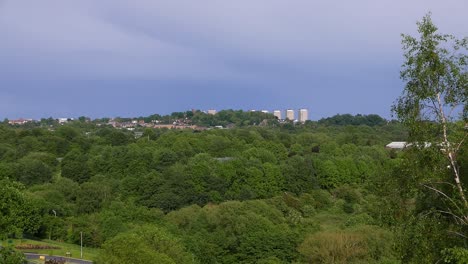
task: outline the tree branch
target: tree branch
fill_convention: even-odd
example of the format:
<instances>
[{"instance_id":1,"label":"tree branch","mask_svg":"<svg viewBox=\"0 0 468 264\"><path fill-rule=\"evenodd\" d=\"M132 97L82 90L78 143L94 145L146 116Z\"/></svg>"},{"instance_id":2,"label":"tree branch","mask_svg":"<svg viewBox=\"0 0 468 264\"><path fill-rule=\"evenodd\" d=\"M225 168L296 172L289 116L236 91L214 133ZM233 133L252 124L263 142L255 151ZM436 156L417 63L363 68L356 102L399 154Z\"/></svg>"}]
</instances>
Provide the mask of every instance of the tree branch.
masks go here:
<instances>
[{"instance_id":1,"label":"tree branch","mask_svg":"<svg viewBox=\"0 0 468 264\"><path fill-rule=\"evenodd\" d=\"M462 185L460 179L458 168L457 168L455 159L452 152L450 144L448 140L447 131L447 124L442 105L442 101L441 98L440 93L437 93L437 97L438 101L437 101L439 108L439 112L442 119L443 137L445 146L447 149L447 154L450 162L452 166L452 169L454 173L454 179L459 192L461 198L462 198L465 208L466 209L468 209L468 202L464 194L463 186Z\"/></svg>"}]
</instances>

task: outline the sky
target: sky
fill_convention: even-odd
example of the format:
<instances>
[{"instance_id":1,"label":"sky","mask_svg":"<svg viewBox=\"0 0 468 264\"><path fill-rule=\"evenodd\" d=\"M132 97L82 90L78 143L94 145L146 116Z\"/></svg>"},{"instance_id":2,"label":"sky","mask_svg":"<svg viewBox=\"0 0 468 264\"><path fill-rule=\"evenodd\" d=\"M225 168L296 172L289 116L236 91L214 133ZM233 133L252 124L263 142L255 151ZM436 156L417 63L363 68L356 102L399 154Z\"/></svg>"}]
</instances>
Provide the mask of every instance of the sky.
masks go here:
<instances>
[{"instance_id":1,"label":"sky","mask_svg":"<svg viewBox=\"0 0 468 264\"><path fill-rule=\"evenodd\" d=\"M208 0L197 1L189 0L0 0L0 118L79 117L130 117L145 116L156 113L162 114L193 109L222 109L265 110L309 108L310 119L315 120L337 114L377 114L391 119L390 107L402 91L404 84L398 77L402 60L401 33L417 36L416 22L429 12L441 32L461 37L468 36L468 0L353 0L238 0L234 1Z\"/></svg>"}]
</instances>

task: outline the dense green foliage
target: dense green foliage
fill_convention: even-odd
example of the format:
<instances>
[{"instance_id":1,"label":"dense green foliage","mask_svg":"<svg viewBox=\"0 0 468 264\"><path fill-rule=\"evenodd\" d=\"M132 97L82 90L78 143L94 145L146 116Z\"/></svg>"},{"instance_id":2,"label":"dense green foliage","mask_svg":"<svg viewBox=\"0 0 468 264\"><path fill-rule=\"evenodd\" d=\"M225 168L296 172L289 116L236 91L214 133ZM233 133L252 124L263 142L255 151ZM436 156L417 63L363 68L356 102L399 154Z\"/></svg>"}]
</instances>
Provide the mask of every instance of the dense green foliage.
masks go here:
<instances>
[{"instance_id":1,"label":"dense green foliage","mask_svg":"<svg viewBox=\"0 0 468 264\"><path fill-rule=\"evenodd\" d=\"M336 115L332 117L320 119L318 122L319 124L328 125L360 125L375 126L384 125L388 121L379 116L371 114L372 115L363 115L357 114L359 115L354 116L350 114L344 114L342 115Z\"/></svg>"},{"instance_id":2,"label":"dense green foliage","mask_svg":"<svg viewBox=\"0 0 468 264\"><path fill-rule=\"evenodd\" d=\"M408 134L398 122L380 122L381 118L339 115L321 121L295 125L290 123L199 131L189 130L148 129L143 132L149 136L136 137L133 131L100 126L80 120L68 124L42 128L0 126L0 203L2 212L0 222L3 237L23 236L52 239L79 244L82 231L84 245L103 249L96 263L365 263L434 262L459 263L466 255L466 241L462 236L447 237L447 231L465 234L464 227L456 228L436 208L444 208L443 202L433 193L422 192L418 181L435 177L443 170L443 159L434 148L419 149L411 148L401 152L384 148L389 141L404 141ZM465 173L467 153L465 145L459 155L460 172ZM378 120L371 124L342 122L343 118L353 120Z\"/></svg>"},{"instance_id":3,"label":"dense green foliage","mask_svg":"<svg viewBox=\"0 0 468 264\"><path fill-rule=\"evenodd\" d=\"M381 223L383 218L376 190L382 176L395 162L396 154L383 148L389 141L405 139L406 134L398 123L384 122L373 125L309 122L303 125L288 123L202 131L184 130L148 129L144 132L152 136L136 138L134 132L95 125L79 120L65 125L56 125L40 128L0 126L0 176L2 180L2 199L10 199L17 204L2 201L2 205L15 210L1 218L4 236L31 236L79 243L81 231L85 245L104 249L97 263L272 263L320 261L327 262L316 250L323 246L334 255L336 250L324 244L314 244L314 236L327 238L331 243L343 236L360 241L362 247L342 261L382 261L386 259L396 259L391 235ZM12 222L9 216L16 217L23 215L24 220ZM382 250L376 251L377 244Z\"/></svg>"},{"instance_id":4,"label":"dense green foliage","mask_svg":"<svg viewBox=\"0 0 468 264\"><path fill-rule=\"evenodd\" d=\"M20 183L12 182L7 179L2 179L0 182L0 239L5 239L10 234L22 234L23 231L34 232L38 229L40 214L38 209L35 205L33 199L28 199L29 197L22 192L23 187Z\"/></svg>"},{"instance_id":5,"label":"dense green foliage","mask_svg":"<svg viewBox=\"0 0 468 264\"><path fill-rule=\"evenodd\" d=\"M25 255L9 247L0 247L0 263L5 264L22 264L26 263L26 260Z\"/></svg>"}]
</instances>

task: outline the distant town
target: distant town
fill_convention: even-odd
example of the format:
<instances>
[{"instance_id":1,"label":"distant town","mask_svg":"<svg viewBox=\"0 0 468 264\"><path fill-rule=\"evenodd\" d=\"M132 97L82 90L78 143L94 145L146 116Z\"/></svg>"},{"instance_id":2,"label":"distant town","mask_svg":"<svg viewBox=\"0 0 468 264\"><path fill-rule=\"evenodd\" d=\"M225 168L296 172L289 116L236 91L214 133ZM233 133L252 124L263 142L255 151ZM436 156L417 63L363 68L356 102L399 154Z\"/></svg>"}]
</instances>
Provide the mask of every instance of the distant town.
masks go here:
<instances>
[{"instance_id":1,"label":"distant town","mask_svg":"<svg viewBox=\"0 0 468 264\"><path fill-rule=\"evenodd\" d=\"M303 108L298 110L298 117L296 120L295 116L296 118L295 110L291 109L284 110L275 110L273 111L273 115L279 120L287 120L304 123L305 121L309 120L308 115L308 109ZM217 110L213 109L211 109L206 111L207 114L211 114L213 115L217 113ZM271 113L267 110L261 110L260 112L268 114L269 113ZM259 111L257 110L251 110L249 111L254 112ZM282 114L285 113L285 115Z\"/></svg>"},{"instance_id":2,"label":"distant town","mask_svg":"<svg viewBox=\"0 0 468 264\"><path fill-rule=\"evenodd\" d=\"M243 120L250 119L249 125L266 125L269 121L274 120L280 123L297 123L302 124L309 120L308 113L308 109L302 108L297 110L291 109L267 111L269 110L251 110L247 111L237 110L223 110L209 109L204 111L194 109L184 112L173 112L172 114L163 116L158 114L151 115L147 117L124 118L120 117L108 118L99 118L92 120L91 118L82 116L76 119L74 117L46 118L39 120L28 118L23 118L11 120L5 119L4 123L22 126L28 124L39 124L43 125L64 124L75 121L92 122L99 126L108 125L117 128L127 129L131 131L138 127L149 128L186 129L186 128L198 130L210 129L210 127L217 128L230 128L236 126L236 117Z\"/></svg>"}]
</instances>

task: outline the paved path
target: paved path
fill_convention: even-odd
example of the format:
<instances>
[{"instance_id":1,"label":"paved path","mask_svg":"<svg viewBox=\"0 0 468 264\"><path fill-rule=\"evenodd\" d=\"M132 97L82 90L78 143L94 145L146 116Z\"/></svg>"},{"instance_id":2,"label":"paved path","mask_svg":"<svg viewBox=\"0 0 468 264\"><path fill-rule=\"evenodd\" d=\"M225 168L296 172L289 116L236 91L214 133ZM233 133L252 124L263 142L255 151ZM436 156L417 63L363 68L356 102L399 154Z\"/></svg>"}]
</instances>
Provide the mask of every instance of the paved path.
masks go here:
<instances>
[{"instance_id":1,"label":"paved path","mask_svg":"<svg viewBox=\"0 0 468 264\"><path fill-rule=\"evenodd\" d=\"M87 260L83 260L74 258L70 258L58 256L50 256L43 254L28 253L24 253L28 261L29 260L35 260L39 259L40 256L45 256L46 261L47 260L52 259L65 259L67 263L74 264L91 264L94 262Z\"/></svg>"}]
</instances>

